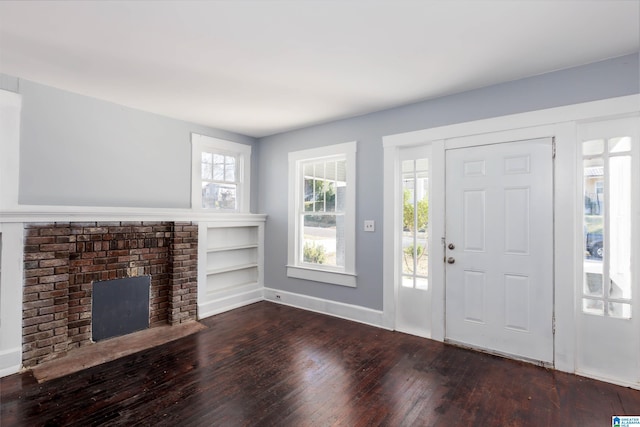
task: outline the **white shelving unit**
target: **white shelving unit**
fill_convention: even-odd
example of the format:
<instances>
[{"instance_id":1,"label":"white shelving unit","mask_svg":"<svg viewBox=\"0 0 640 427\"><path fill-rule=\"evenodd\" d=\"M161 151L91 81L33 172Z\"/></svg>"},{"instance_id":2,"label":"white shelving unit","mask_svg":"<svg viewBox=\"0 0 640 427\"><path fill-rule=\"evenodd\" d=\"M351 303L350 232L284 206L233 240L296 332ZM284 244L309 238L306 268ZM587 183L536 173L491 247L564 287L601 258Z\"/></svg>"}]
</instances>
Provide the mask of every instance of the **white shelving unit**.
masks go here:
<instances>
[{"instance_id":1,"label":"white shelving unit","mask_svg":"<svg viewBox=\"0 0 640 427\"><path fill-rule=\"evenodd\" d=\"M199 223L199 275L198 298L198 317L203 318L263 299L263 278L264 216L258 215L244 216L244 221L222 221Z\"/></svg>"}]
</instances>

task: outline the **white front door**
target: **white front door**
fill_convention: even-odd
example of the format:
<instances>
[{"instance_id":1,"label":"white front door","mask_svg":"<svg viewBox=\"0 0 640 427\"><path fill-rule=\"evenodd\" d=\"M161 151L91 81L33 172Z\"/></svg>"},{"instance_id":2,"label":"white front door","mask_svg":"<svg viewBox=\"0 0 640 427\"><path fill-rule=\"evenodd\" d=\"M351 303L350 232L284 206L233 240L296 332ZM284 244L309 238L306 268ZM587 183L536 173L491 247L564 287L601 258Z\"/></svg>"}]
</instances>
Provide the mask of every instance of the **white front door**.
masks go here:
<instances>
[{"instance_id":1,"label":"white front door","mask_svg":"<svg viewBox=\"0 0 640 427\"><path fill-rule=\"evenodd\" d=\"M553 166L551 137L531 140L446 150L446 319L445 334L448 341L512 356L553 364Z\"/></svg>"}]
</instances>

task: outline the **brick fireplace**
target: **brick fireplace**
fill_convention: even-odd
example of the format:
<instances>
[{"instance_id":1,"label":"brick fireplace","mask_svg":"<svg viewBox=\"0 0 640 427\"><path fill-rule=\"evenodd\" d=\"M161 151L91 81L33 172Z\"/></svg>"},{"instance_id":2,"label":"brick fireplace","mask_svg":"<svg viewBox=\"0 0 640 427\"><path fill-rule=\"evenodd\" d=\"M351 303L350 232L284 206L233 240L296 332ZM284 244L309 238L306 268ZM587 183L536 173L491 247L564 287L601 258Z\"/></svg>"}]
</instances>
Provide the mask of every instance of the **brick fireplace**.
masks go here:
<instances>
[{"instance_id":1,"label":"brick fireplace","mask_svg":"<svg viewBox=\"0 0 640 427\"><path fill-rule=\"evenodd\" d=\"M22 362L25 367L32 367L42 362L65 355L69 350L91 343L91 307L93 282L131 277L151 276L149 326L173 325L197 319L197 274L198 228L196 223L187 222L65 222L24 224L24 283L22 317Z\"/></svg>"}]
</instances>

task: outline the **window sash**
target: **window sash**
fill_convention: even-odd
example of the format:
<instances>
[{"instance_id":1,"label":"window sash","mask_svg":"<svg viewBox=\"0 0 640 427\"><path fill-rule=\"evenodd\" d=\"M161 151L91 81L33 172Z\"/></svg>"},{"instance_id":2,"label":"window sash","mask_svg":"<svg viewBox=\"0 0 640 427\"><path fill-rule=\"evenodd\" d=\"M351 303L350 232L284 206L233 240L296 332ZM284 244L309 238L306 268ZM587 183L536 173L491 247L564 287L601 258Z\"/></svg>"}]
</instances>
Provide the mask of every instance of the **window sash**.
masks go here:
<instances>
[{"instance_id":1,"label":"window sash","mask_svg":"<svg viewBox=\"0 0 640 427\"><path fill-rule=\"evenodd\" d=\"M205 162L204 159L201 163L202 166L207 165L211 166L209 175L211 178L205 177L204 170L201 176L201 181L209 183L232 184L240 185L239 175L238 171L240 162L239 155L227 153L220 151L210 150L202 151L202 154L211 154L212 159L211 162ZM216 155L223 158L222 163L217 163L222 165L222 179L215 179L215 165L216 167L215 159ZM231 174L228 170L227 166L233 164L233 179L226 179L227 176ZM233 163L229 162L228 159L232 159Z\"/></svg>"},{"instance_id":2,"label":"window sash","mask_svg":"<svg viewBox=\"0 0 640 427\"><path fill-rule=\"evenodd\" d=\"M356 141L307 150L303 150L289 153L289 237L287 275L292 277L352 287L356 287L355 262L355 165ZM312 215L320 219L336 218L335 232L328 246L332 251L335 244L335 260L330 263L322 263L305 261L305 232L304 221L305 215ZM343 230L338 231L339 221Z\"/></svg>"},{"instance_id":3,"label":"window sash","mask_svg":"<svg viewBox=\"0 0 640 427\"><path fill-rule=\"evenodd\" d=\"M300 174L298 178L299 190L298 194L297 213L298 244L299 250L297 254L296 265L324 269L344 271L345 259L344 218L345 214L344 203L340 203L340 195L349 190L345 181L338 181L338 168L343 167L346 161L346 156L337 156L330 158L301 160L298 167ZM314 217L324 219L316 222L315 226L307 225L307 218ZM316 234L312 235L314 229Z\"/></svg>"},{"instance_id":4,"label":"window sash","mask_svg":"<svg viewBox=\"0 0 640 427\"><path fill-rule=\"evenodd\" d=\"M250 194L251 146L198 134L192 132L192 186L191 203L192 209L218 211L227 213L232 212L249 212ZM235 199L233 207L221 197L220 203L215 203L210 199L205 201L207 194L205 189L208 185L213 192L223 192ZM213 173L216 167L222 170L222 174L217 176ZM209 164L208 168L203 165Z\"/></svg>"}]
</instances>

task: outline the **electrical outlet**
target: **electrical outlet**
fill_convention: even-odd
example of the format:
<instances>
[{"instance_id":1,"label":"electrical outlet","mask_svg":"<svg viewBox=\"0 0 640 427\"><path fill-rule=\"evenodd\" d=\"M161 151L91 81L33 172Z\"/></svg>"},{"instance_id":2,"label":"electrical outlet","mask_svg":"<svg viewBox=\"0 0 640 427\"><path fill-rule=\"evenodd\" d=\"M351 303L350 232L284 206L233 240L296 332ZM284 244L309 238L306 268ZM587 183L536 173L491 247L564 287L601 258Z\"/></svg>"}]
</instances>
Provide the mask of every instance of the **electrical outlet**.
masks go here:
<instances>
[{"instance_id":1,"label":"electrical outlet","mask_svg":"<svg viewBox=\"0 0 640 427\"><path fill-rule=\"evenodd\" d=\"M281 295L277 294L276 293L275 297L278 301L279 300L281 299Z\"/></svg>"},{"instance_id":2,"label":"electrical outlet","mask_svg":"<svg viewBox=\"0 0 640 427\"><path fill-rule=\"evenodd\" d=\"M365 220L364 223L364 231L367 232L374 232L375 230L375 221L373 220Z\"/></svg>"}]
</instances>

